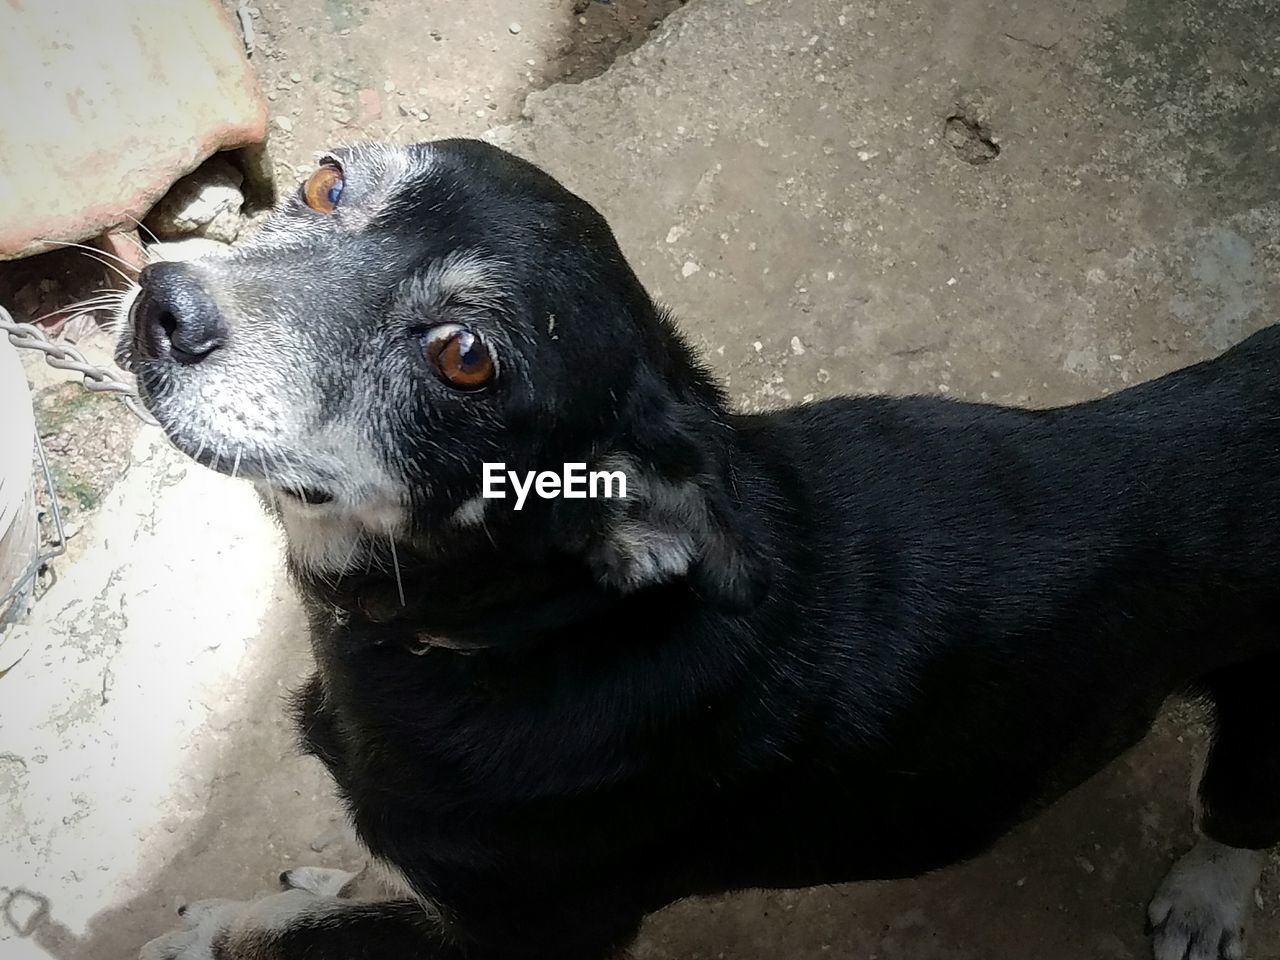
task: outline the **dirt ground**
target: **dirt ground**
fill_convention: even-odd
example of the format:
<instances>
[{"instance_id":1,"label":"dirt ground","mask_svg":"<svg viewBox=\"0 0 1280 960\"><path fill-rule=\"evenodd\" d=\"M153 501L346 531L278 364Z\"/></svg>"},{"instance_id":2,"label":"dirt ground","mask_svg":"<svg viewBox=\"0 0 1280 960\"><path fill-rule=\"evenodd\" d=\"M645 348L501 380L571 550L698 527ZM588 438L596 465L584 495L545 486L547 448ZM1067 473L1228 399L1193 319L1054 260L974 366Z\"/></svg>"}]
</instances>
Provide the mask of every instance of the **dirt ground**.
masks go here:
<instances>
[{"instance_id":1,"label":"dirt ground","mask_svg":"<svg viewBox=\"0 0 1280 960\"><path fill-rule=\"evenodd\" d=\"M744 408L847 392L924 392L1039 406L1091 397L1213 354L1274 318L1280 290L1280 16L1267 0L1103 0L996 5L980 0L662 0L364 0L284 0L251 4L255 66L271 107L271 155L284 190L333 142L484 135L542 163L606 212L643 280L677 315ZM281 698L307 669L304 624L280 569L280 541L243 487L190 466L109 400L80 397L30 360L41 426L72 513L75 549L15 642L29 647L21 670L0 679L0 802L0 954L7 960L122 960L171 923L172 907L191 898L265 893L281 868L305 862L353 866L359 859L322 771L294 749ZM923 879L682 902L652 919L634 953L639 960L818 960L1134 960L1145 956L1142 903L1191 834L1188 782L1203 738L1190 710L1175 708L1142 746L976 861ZM0 268L0 298L35 315L89 283L59 279L65 258L22 275ZM1252 960L1280 959L1280 914L1272 870L1264 881ZM83 330L84 350L105 361L106 337Z\"/></svg>"},{"instance_id":2,"label":"dirt ground","mask_svg":"<svg viewBox=\"0 0 1280 960\"><path fill-rule=\"evenodd\" d=\"M443 0L415 4L338 0L281 0L255 5L253 62L273 112L272 151L282 182L287 183L306 170L315 153L345 140L372 139L412 142L449 136L478 136L494 126L519 119L526 94L558 82L576 83L601 74L617 57L639 46L670 12L684 5L687 0Z\"/></svg>"}]
</instances>

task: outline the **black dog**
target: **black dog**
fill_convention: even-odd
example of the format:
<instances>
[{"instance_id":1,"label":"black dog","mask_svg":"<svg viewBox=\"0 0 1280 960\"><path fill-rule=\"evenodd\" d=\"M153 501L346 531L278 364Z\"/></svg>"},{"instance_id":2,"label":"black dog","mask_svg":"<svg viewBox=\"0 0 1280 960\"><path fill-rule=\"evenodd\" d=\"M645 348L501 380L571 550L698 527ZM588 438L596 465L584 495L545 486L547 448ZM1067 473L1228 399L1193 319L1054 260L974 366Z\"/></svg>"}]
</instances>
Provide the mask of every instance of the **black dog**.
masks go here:
<instances>
[{"instance_id":1,"label":"black dog","mask_svg":"<svg viewBox=\"0 0 1280 960\"><path fill-rule=\"evenodd\" d=\"M838 399L753 417L736 414L633 274L600 215L535 167L478 142L448 141L407 148L366 146L331 156L264 230L224 258L146 268L120 350L174 444L209 466L256 480L289 537L291 569L310 612L318 671L296 700L305 745L331 769L366 846L404 885L382 901L324 872L298 871L285 879L296 889L256 903L207 902L186 912L186 928L147 945L146 958L244 960L600 960L628 944L645 914L682 897L743 888L910 876L970 857L1140 740L1171 693L1199 692L1214 706L1215 739L1200 789L1203 842L1175 867L1151 904L1159 960L1238 958L1264 848L1280 841L1280 643L1280 328L1265 330L1221 357L1089 404L1035 411L923 398ZM480 499L486 461L520 473L579 463L624 474L626 498Z\"/></svg>"}]
</instances>

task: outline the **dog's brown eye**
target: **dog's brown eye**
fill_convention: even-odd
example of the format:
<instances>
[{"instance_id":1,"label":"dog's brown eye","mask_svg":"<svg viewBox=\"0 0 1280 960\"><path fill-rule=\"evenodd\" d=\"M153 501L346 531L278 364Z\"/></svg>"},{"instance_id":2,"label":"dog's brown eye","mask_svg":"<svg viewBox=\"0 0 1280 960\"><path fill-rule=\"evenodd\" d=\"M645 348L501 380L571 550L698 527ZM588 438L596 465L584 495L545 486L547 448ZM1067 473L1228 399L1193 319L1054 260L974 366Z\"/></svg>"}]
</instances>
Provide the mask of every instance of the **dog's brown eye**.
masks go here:
<instances>
[{"instance_id":1,"label":"dog's brown eye","mask_svg":"<svg viewBox=\"0 0 1280 960\"><path fill-rule=\"evenodd\" d=\"M468 329L455 325L444 325L434 329L428 334L425 349L427 359L440 377L450 385L462 389L477 389L484 386L493 378L494 372L493 358L482 340Z\"/></svg>"},{"instance_id":2,"label":"dog's brown eye","mask_svg":"<svg viewBox=\"0 0 1280 960\"><path fill-rule=\"evenodd\" d=\"M303 196L306 203L310 208L318 212L328 214L335 210L344 186L343 172L336 164L326 163L318 168L306 181L303 188Z\"/></svg>"}]
</instances>

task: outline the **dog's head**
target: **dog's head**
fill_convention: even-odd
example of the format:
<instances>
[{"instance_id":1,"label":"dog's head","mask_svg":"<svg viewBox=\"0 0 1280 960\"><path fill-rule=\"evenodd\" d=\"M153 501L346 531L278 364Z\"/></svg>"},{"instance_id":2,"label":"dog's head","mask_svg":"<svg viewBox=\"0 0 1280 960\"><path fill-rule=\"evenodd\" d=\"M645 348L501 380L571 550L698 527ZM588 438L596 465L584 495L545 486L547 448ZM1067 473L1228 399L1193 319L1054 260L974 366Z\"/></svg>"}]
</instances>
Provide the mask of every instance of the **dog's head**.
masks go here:
<instances>
[{"instance_id":1,"label":"dog's head","mask_svg":"<svg viewBox=\"0 0 1280 960\"><path fill-rule=\"evenodd\" d=\"M750 557L743 505L734 498L722 398L629 268L602 216L536 167L479 141L445 141L409 147L361 146L330 154L253 238L219 258L147 266L120 338L120 361L135 371L143 398L175 445L207 467L255 480L276 506L300 571L330 578L344 574L388 542L421 556L473 537L507 547L511 536L542 538L548 549L581 556L603 584L626 591L684 576L716 595L739 601L759 591L760 571ZM626 500L538 500L532 495L518 517L512 500L481 499L484 463L505 463L508 470L561 472L565 462L625 472Z\"/></svg>"}]
</instances>

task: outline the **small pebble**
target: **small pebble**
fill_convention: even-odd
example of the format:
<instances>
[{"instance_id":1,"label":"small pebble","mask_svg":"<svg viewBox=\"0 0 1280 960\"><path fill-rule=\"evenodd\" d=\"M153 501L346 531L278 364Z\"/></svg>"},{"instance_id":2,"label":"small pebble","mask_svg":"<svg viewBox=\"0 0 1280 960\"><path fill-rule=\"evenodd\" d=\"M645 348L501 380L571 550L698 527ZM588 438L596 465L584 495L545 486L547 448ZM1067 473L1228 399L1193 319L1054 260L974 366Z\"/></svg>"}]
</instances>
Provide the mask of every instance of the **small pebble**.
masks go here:
<instances>
[{"instance_id":1,"label":"small pebble","mask_svg":"<svg viewBox=\"0 0 1280 960\"><path fill-rule=\"evenodd\" d=\"M279 130L287 134L292 132L293 126L292 120L286 116L277 116L274 121Z\"/></svg>"},{"instance_id":2,"label":"small pebble","mask_svg":"<svg viewBox=\"0 0 1280 960\"><path fill-rule=\"evenodd\" d=\"M790 345L792 353L797 356L803 355L806 351L804 344L798 336L793 336L790 341Z\"/></svg>"},{"instance_id":3,"label":"small pebble","mask_svg":"<svg viewBox=\"0 0 1280 960\"><path fill-rule=\"evenodd\" d=\"M295 71L289 74L289 78L293 84L302 83L303 78L302 73Z\"/></svg>"},{"instance_id":4,"label":"small pebble","mask_svg":"<svg viewBox=\"0 0 1280 960\"><path fill-rule=\"evenodd\" d=\"M317 853L323 852L338 842L342 839L342 835L340 831L335 830L318 837L309 844L310 849Z\"/></svg>"},{"instance_id":5,"label":"small pebble","mask_svg":"<svg viewBox=\"0 0 1280 960\"><path fill-rule=\"evenodd\" d=\"M514 35L521 33L522 28L520 23L516 22L512 22L508 28L510 33Z\"/></svg>"},{"instance_id":6,"label":"small pebble","mask_svg":"<svg viewBox=\"0 0 1280 960\"><path fill-rule=\"evenodd\" d=\"M395 91L395 85L393 81L388 79L384 81L383 88L385 93L391 93Z\"/></svg>"}]
</instances>

